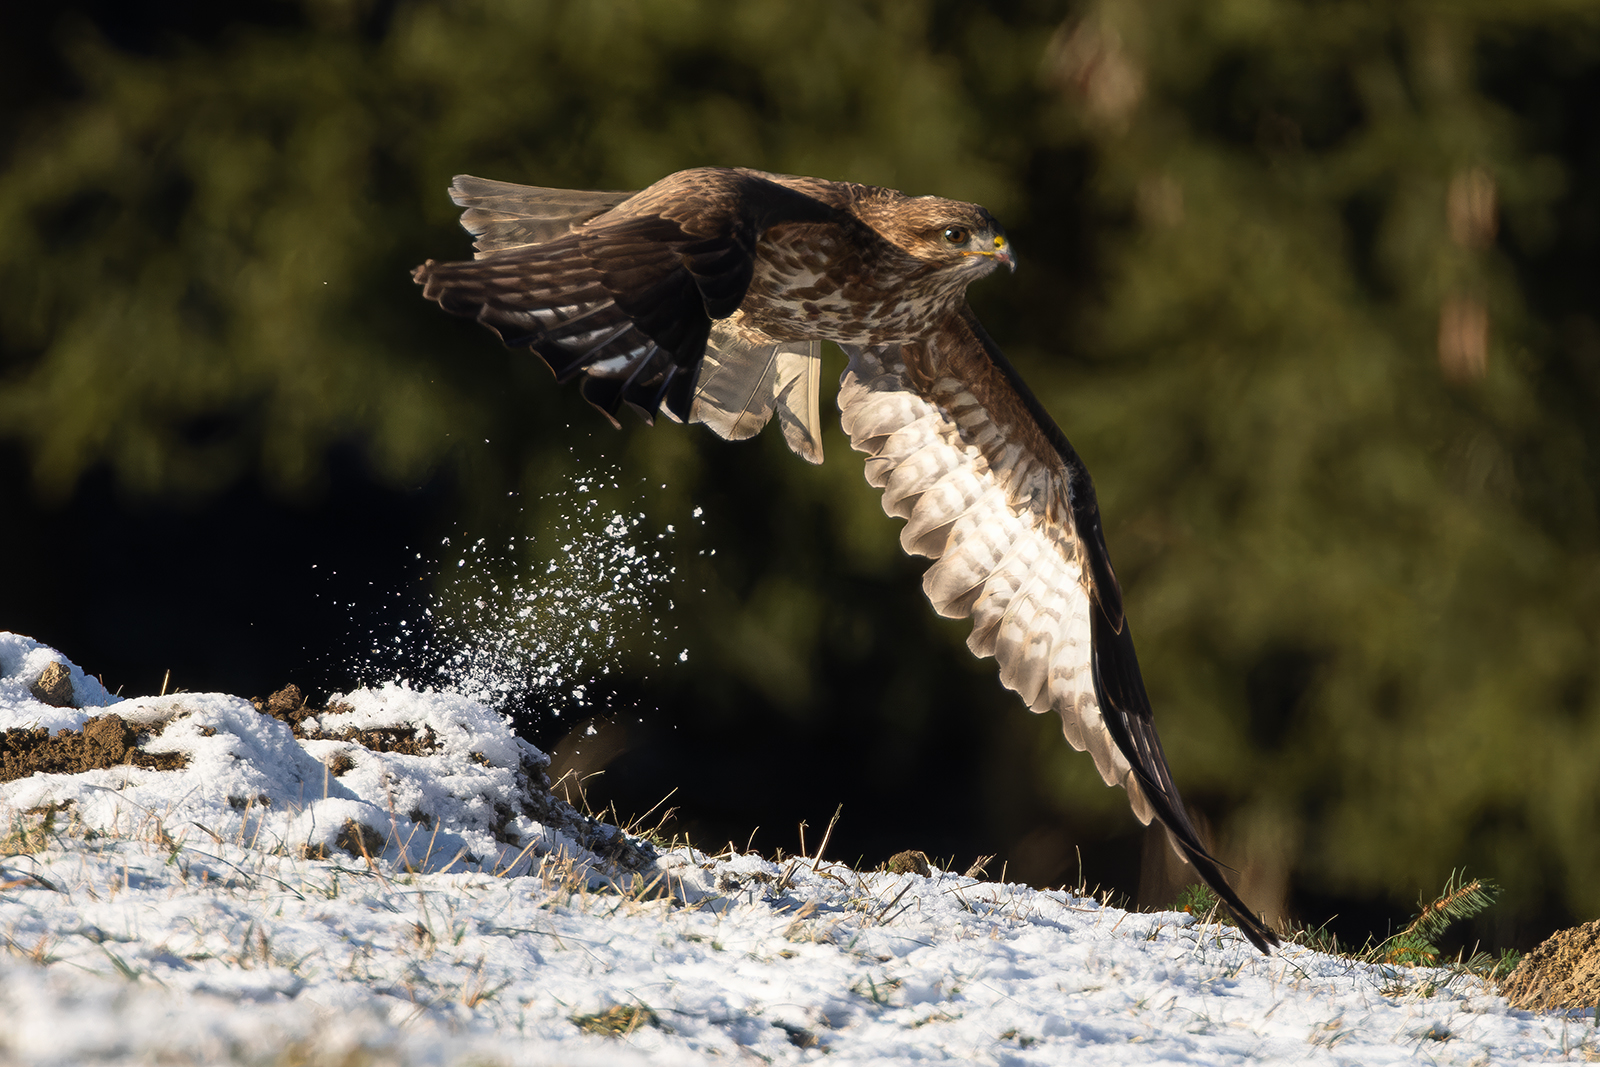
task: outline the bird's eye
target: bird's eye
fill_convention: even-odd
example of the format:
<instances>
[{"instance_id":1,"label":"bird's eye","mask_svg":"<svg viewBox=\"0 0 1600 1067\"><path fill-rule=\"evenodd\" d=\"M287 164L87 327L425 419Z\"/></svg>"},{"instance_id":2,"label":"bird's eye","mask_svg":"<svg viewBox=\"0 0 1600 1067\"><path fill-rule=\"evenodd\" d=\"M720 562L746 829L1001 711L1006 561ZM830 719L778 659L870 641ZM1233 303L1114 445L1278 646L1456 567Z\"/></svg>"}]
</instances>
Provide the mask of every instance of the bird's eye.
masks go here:
<instances>
[{"instance_id":1,"label":"bird's eye","mask_svg":"<svg viewBox=\"0 0 1600 1067\"><path fill-rule=\"evenodd\" d=\"M948 226L943 232L944 239L949 243L958 245L967 243L970 237L970 232L967 228L959 226Z\"/></svg>"}]
</instances>

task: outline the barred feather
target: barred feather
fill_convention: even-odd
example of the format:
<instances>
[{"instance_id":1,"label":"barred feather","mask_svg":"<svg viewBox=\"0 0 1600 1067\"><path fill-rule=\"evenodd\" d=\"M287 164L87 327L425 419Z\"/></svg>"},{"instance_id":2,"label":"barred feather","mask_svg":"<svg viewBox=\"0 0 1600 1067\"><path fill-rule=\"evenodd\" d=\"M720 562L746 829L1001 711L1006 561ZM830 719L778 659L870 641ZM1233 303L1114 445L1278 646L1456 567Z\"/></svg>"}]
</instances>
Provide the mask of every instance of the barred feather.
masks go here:
<instances>
[{"instance_id":1,"label":"barred feather","mask_svg":"<svg viewBox=\"0 0 1600 1067\"><path fill-rule=\"evenodd\" d=\"M456 205L466 208L461 217L461 225L476 238L474 247L480 259L494 252L544 243L570 232L578 225L613 208L634 194L630 192L587 191L533 187L457 174L448 192Z\"/></svg>"}]
</instances>

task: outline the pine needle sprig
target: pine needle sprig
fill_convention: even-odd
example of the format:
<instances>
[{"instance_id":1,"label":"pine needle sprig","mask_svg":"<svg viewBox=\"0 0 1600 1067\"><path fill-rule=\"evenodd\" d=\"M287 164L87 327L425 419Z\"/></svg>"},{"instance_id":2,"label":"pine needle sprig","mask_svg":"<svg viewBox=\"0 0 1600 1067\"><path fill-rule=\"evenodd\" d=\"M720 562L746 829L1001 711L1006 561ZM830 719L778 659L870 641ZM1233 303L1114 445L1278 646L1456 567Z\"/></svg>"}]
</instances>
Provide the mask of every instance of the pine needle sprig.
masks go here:
<instances>
[{"instance_id":1,"label":"pine needle sprig","mask_svg":"<svg viewBox=\"0 0 1600 1067\"><path fill-rule=\"evenodd\" d=\"M1453 870L1441 894L1429 904L1419 899L1419 913L1398 937L1413 935L1427 942L1436 941L1452 923L1477 916L1495 903L1502 891L1494 883L1481 879L1462 881L1463 872Z\"/></svg>"},{"instance_id":2,"label":"pine needle sprig","mask_svg":"<svg viewBox=\"0 0 1600 1067\"><path fill-rule=\"evenodd\" d=\"M1381 942L1372 953L1373 957L1384 962L1412 966L1433 966L1440 962L1440 954L1436 942L1453 922L1474 918L1491 906L1499 898L1501 891L1497 885L1485 879L1464 880L1464 872L1453 869L1441 893L1431 902L1419 898L1419 912L1404 929Z\"/></svg>"},{"instance_id":3,"label":"pine needle sprig","mask_svg":"<svg viewBox=\"0 0 1600 1067\"><path fill-rule=\"evenodd\" d=\"M1431 901L1419 900L1419 912L1404 929L1381 940L1370 937L1359 949L1344 948L1326 924L1316 928L1301 925L1290 928L1289 939L1313 949L1368 963L1383 963L1410 966L1439 966L1442 962L1437 942L1452 923L1475 917L1494 904L1501 894L1501 888L1486 879L1465 880L1464 872L1453 870L1440 894ZM1485 953L1477 953L1465 968L1474 973L1499 974L1515 964L1515 954L1508 952L1497 959Z\"/></svg>"}]
</instances>

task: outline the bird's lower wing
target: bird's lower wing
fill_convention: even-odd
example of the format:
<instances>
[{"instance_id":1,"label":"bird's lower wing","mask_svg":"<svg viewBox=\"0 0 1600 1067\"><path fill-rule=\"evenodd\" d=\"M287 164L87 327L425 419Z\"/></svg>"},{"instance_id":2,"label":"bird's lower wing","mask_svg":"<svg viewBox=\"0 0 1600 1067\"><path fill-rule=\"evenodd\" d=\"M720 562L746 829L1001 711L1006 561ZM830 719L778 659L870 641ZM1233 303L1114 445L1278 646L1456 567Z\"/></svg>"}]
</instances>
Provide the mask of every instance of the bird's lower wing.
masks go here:
<instances>
[{"instance_id":1,"label":"bird's lower wing","mask_svg":"<svg viewBox=\"0 0 1600 1067\"><path fill-rule=\"evenodd\" d=\"M947 617L972 617L969 647L977 656L995 656L1001 677L1035 712L1057 711L1072 747L1089 752L1106 783L1124 787L1137 817L1164 825L1175 848L1231 908L1249 939L1264 951L1277 939L1234 894L1186 813L1160 746L1119 597L1100 595L1097 574L1114 583L1099 531L1091 486L1077 456L984 335L963 315L930 342L869 348L843 346L850 359L838 399L852 446L867 455L866 478L884 491L884 510L908 521L900 536L905 551L934 558L923 582L934 608ZM1094 537L1079 536L1079 529L1093 526Z\"/></svg>"},{"instance_id":2,"label":"bird's lower wing","mask_svg":"<svg viewBox=\"0 0 1600 1067\"><path fill-rule=\"evenodd\" d=\"M727 440L744 440L757 434L776 413L786 441L794 453L815 464L823 461L819 415L820 341L782 341L756 336L740 328L737 318L714 322L700 370L689 421L703 423Z\"/></svg>"},{"instance_id":3,"label":"bird's lower wing","mask_svg":"<svg viewBox=\"0 0 1600 1067\"><path fill-rule=\"evenodd\" d=\"M1091 603L1073 529L1050 466L1004 442L1005 428L954 375L919 384L908 369L901 346L861 349L845 346L851 357L839 394L843 426L856 450L866 453L867 481L882 490L885 512L907 520L900 539L906 552L934 558L922 584L935 610L946 617L974 619L968 645L976 656L996 656L1002 681L1037 712L1059 711L1067 738L1076 750L1089 751L1106 783L1125 787L1136 814L1146 823L1154 816L1139 782L1103 722L1093 686Z\"/></svg>"}]
</instances>

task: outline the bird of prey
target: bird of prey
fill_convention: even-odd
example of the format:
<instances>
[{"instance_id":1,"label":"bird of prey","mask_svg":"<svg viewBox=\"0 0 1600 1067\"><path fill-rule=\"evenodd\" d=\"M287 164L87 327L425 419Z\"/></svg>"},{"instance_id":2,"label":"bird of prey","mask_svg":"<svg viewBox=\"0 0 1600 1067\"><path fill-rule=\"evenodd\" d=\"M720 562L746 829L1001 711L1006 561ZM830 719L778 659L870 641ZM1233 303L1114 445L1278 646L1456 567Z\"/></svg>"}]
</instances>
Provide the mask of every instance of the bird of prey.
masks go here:
<instances>
[{"instance_id":1,"label":"bird of prey","mask_svg":"<svg viewBox=\"0 0 1600 1067\"><path fill-rule=\"evenodd\" d=\"M726 439L748 439L776 415L791 450L813 463L822 461L819 409L820 341L836 342L849 358L839 397L843 424L889 514L908 520L900 536L905 551L933 559L922 584L936 612L973 619L969 649L997 660L1001 680L1035 712L1057 711L1070 744L1090 753L1106 783L1124 787L1137 818L1162 824L1173 847L1228 906L1246 936L1265 953L1278 939L1234 892L1188 816L1157 736L1089 474L1080 457L969 309L967 285L1016 260L1001 225L978 205L869 186L741 169L702 168L677 172L638 192L557 191L458 175L449 190L478 251L474 261L424 263L413 272L428 299L492 328L509 347L532 347L562 382L578 378L582 395L614 421L625 404L650 421L661 411L680 422L703 422Z\"/></svg>"}]
</instances>

